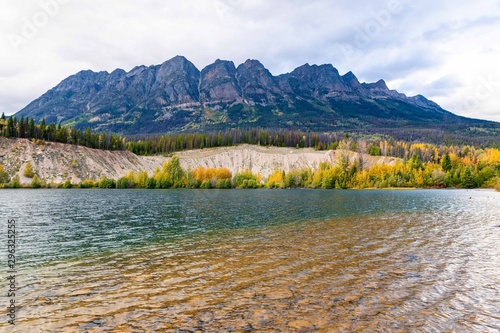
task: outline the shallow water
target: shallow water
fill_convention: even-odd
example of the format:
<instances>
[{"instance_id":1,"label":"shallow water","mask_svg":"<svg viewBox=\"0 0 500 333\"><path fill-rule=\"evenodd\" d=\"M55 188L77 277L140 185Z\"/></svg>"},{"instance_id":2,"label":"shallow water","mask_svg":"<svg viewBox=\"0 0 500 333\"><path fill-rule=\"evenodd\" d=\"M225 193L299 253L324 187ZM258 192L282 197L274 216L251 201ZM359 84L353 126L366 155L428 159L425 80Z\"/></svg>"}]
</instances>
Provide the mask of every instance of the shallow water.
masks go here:
<instances>
[{"instance_id":1,"label":"shallow water","mask_svg":"<svg viewBox=\"0 0 500 333\"><path fill-rule=\"evenodd\" d=\"M500 193L476 191L313 191L229 190L225 191L59 190L0 190L0 210L5 230L8 218L17 218L17 318L15 327L8 326L6 314L0 318L0 331L29 332L409 332L498 332L500 326ZM0 274L6 276L6 267L0 267Z\"/></svg>"}]
</instances>

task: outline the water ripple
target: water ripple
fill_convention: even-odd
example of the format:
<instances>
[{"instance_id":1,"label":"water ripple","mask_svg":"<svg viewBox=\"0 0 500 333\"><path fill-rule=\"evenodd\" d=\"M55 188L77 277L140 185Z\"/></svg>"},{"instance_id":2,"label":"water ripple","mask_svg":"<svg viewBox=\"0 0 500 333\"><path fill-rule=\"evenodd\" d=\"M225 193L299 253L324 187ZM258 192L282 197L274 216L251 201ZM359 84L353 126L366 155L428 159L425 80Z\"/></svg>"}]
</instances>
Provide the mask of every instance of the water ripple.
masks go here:
<instances>
[{"instance_id":1,"label":"water ripple","mask_svg":"<svg viewBox=\"0 0 500 333\"><path fill-rule=\"evenodd\" d=\"M251 330L265 332L445 332L497 332L500 328L498 301L500 297L500 230L494 227L500 223L499 194L487 192L441 191L216 191L217 199L191 191L15 191L8 193L8 206L0 206L3 215L20 212L20 252L18 332L243 332ZM18 193L30 197L30 205L18 199Z\"/></svg>"}]
</instances>

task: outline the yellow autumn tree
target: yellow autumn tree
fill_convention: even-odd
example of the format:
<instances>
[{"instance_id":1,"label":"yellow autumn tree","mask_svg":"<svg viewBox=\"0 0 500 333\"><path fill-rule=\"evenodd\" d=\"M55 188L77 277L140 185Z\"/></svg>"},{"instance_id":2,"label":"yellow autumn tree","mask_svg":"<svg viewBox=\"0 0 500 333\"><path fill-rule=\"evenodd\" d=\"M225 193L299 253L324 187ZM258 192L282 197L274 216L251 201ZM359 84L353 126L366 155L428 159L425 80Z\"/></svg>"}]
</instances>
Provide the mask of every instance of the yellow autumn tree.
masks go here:
<instances>
[{"instance_id":1,"label":"yellow autumn tree","mask_svg":"<svg viewBox=\"0 0 500 333\"><path fill-rule=\"evenodd\" d=\"M229 169L225 168L207 168L200 166L190 172L191 183L190 186L195 188L199 187L206 188L226 188L230 185L230 181L232 177L232 174Z\"/></svg>"},{"instance_id":2,"label":"yellow autumn tree","mask_svg":"<svg viewBox=\"0 0 500 333\"><path fill-rule=\"evenodd\" d=\"M283 188L284 186L284 180L285 176L283 171L276 169L269 177L267 183L267 187L270 188Z\"/></svg>"},{"instance_id":3,"label":"yellow autumn tree","mask_svg":"<svg viewBox=\"0 0 500 333\"><path fill-rule=\"evenodd\" d=\"M480 159L480 161L488 165L498 167L500 166L500 150L498 149L490 148L486 148Z\"/></svg>"},{"instance_id":4,"label":"yellow autumn tree","mask_svg":"<svg viewBox=\"0 0 500 333\"><path fill-rule=\"evenodd\" d=\"M23 174L25 177L29 178L33 178L35 175L31 162L28 162L25 167Z\"/></svg>"}]
</instances>

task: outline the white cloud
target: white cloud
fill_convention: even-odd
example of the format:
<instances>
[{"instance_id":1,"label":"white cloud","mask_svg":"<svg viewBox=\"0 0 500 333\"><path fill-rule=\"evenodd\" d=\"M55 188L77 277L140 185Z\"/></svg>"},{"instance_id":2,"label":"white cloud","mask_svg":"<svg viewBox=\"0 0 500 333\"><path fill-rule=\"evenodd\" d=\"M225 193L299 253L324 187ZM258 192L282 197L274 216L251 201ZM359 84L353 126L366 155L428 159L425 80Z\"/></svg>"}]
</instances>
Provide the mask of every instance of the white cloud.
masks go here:
<instances>
[{"instance_id":1,"label":"white cloud","mask_svg":"<svg viewBox=\"0 0 500 333\"><path fill-rule=\"evenodd\" d=\"M176 55L184 55L200 69L219 58L234 61L237 65L249 58L258 59L275 75L290 71L305 63L332 63L342 73L352 70L362 81L386 80L389 86L409 95L423 94L456 114L500 121L499 103L500 89L494 86L489 96L480 89L485 80L500 82L500 68L498 64L500 32L500 7L497 0L470 2L462 0L452 2L395 0L381 2L312 0L307 2L295 0L255 1L231 0L145 0L140 2L124 1L117 3L94 0L35 0L19 1L7 0L0 4L0 112L14 113L70 75L84 69L113 71L116 67L129 70L137 65L159 64Z\"/></svg>"}]
</instances>

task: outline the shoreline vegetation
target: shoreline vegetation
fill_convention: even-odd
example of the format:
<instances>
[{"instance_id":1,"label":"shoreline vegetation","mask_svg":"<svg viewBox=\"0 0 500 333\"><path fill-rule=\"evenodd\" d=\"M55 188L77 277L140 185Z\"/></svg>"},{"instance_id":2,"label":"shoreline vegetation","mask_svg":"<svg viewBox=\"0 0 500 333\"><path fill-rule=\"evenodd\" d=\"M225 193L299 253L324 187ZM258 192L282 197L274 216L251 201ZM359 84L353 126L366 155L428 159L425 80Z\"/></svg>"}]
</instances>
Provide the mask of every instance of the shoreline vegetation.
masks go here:
<instances>
[{"instance_id":1,"label":"shoreline vegetation","mask_svg":"<svg viewBox=\"0 0 500 333\"><path fill-rule=\"evenodd\" d=\"M351 162L348 155L340 155L335 164L320 161L318 169L304 168L287 172L277 169L266 178L249 170L232 173L228 168L208 168L201 166L194 168L182 169L178 155L173 155L152 173L145 171L129 171L125 176L115 179L104 177L97 179L86 179L78 183L72 183L70 179L60 183L48 182L40 178L31 162L26 163L22 172L23 178L32 180L29 184L21 183L19 174L10 177L0 164L0 188L72 188L133 189L175 189L179 188L198 189L260 188L279 189L299 188L322 189L393 189L442 188L494 188L500 192L500 149L484 149L478 157L471 157L470 153L461 157L449 153L442 157L440 163L422 161L418 154L413 154L409 160L398 160L393 164L379 164L366 168L362 168L362 161Z\"/></svg>"},{"instance_id":2,"label":"shoreline vegetation","mask_svg":"<svg viewBox=\"0 0 500 333\"><path fill-rule=\"evenodd\" d=\"M496 147L477 147L469 145L445 144L437 145L429 143L398 141L383 135L367 135L343 133L317 133L287 130L273 130L256 128L246 129L234 129L204 134L186 133L128 139L113 134L93 133L89 129L82 131L52 123L48 127L43 119L40 124L35 124L33 119L6 118L3 114L0 121L0 139L27 139L43 149L44 142L54 142L70 146L82 146L105 151L126 151L138 156L164 156L169 158L152 172L145 170L132 170L122 177L111 178L94 174L78 183L74 183L69 179L56 183L43 178L37 172L37 166L26 160L14 170L10 162L7 169L0 163L0 188L138 188L153 189L184 188L201 189L220 188L301 188L324 189L417 188L494 188L500 192L500 150ZM211 168L201 166L183 169L175 152L222 147L232 147L244 144L267 147L311 148L317 151L340 151L335 163L320 162L314 167L306 167L287 171L276 169L269 175L263 176L250 170L239 170L232 172L226 167ZM366 167L362 157L389 157L396 161L390 164L377 164ZM77 167L79 162L73 159L72 166ZM352 154L357 154L357 159L353 161ZM6 156L0 156L3 164Z\"/></svg>"}]
</instances>

